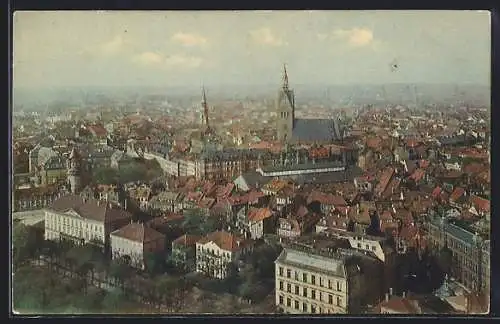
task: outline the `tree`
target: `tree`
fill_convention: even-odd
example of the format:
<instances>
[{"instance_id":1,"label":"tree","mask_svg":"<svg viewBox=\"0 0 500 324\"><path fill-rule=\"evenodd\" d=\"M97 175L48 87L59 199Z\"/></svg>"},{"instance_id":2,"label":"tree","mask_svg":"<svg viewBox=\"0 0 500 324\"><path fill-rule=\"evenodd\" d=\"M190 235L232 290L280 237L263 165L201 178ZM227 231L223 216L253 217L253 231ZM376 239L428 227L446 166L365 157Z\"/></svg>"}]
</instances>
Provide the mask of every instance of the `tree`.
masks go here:
<instances>
[{"instance_id":1,"label":"tree","mask_svg":"<svg viewBox=\"0 0 500 324\"><path fill-rule=\"evenodd\" d=\"M101 184L110 184L117 183L118 181L118 172L116 169L109 167L106 167L102 168L97 168L93 170L93 178L96 183Z\"/></svg>"},{"instance_id":2,"label":"tree","mask_svg":"<svg viewBox=\"0 0 500 324\"><path fill-rule=\"evenodd\" d=\"M35 258L37 258L41 250L41 242L38 242L37 238L34 232L27 226L21 223L15 223L13 227L12 236L12 243L13 247L12 254L14 269L26 262Z\"/></svg>"}]
</instances>

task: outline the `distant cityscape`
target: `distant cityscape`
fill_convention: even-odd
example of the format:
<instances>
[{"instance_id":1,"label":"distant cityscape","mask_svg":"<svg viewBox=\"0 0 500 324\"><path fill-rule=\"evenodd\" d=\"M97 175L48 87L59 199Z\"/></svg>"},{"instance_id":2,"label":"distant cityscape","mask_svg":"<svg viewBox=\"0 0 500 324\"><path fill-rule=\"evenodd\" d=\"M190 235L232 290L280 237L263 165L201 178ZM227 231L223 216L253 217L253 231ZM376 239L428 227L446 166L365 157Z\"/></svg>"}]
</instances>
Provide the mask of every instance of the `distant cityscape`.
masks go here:
<instances>
[{"instance_id":1,"label":"distant cityscape","mask_svg":"<svg viewBox=\"0 0 500 324\"><path fill-rule=\"evenodd\" d=\"M488 314L497 301L491 299L491 112L489 11L326 11L206 12L18 11L13 17L13 73L11 141L11 260L11 316L86 315L269 315L310 316L337 319L346 316L385 317L390 315L467 316Z\"/></svg>"},{"instance_id":2,"label":"distant cityscape","mask_svg":"<svg viewBox=\"0 0 500 324\"><path fill-rule=\"evenodd\" d=\"M161 94L119 100L97 96L82 109L77 103L48 104L44 112L15 111L13 121L13 168L14 269L20 274L14 283L14 306L25 311L68 308L74 313L86 312L205 313L374 314L460 314L483 313L489 309L490 201L490 148L489 107L467 103L421 106L382 103L351 105L342 109L298 99L285 67L277 97L259 100L218 100L213 106L209 89L202 86L199 103L186 99L175 100ZM71 295L66 303L45 301L43 294L57 289L38 277L61 278ZM32 306L31 301L40 292L42 297Z\"/></svg>"}]
</instances>

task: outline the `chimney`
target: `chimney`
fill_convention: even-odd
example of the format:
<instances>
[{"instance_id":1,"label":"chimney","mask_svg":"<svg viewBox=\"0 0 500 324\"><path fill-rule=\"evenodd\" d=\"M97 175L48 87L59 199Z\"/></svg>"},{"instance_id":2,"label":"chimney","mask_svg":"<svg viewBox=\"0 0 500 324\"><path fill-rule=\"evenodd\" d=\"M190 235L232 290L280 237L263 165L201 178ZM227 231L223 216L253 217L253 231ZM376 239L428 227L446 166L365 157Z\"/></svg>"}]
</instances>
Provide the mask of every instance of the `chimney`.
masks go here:
<instances>
[{"instance_id":1,"label":"chimney","mask_svg":"<svg viewBox=\"0 0 500 324\"><path fill-rule=\"evenodd\" d=\"M404 298L406 298L406 291L403 291L402 296Z\"/></svg>"},{"instance_id":2,"label":"chimney","mask_svg":"<svg viewBox=\"0 0 500 324\"><path fill-rule=\"evenodd\" d=\"M393 292L393 288L391 288L393 287L389 288L389 294L392 298Z\"/></svg>"},{"instance_id":3,"label":"chimney","mask_svg":"<svg viewBox=\"0 0 500 324\"><path fill-rule=\"evenodd\" d=\"M389 300L389 293L386 293L385 296L385 301L388 302Z\"/></svg>"}]
</instances>

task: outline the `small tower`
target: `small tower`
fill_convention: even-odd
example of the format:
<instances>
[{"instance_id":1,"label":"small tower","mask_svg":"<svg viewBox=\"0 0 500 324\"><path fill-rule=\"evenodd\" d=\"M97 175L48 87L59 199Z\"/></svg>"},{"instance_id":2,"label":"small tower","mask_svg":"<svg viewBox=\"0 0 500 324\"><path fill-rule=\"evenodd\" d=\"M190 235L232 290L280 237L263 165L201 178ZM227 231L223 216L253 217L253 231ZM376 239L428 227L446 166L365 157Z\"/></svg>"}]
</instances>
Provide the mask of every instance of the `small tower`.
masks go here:
<instances>
[{"instance_id":1,"label":"small tower","mask_svg":"<svg viewBox=\"0 0 500 324\"><path fill-rule=\"evenodd\" d=\"M68 181L70 185L71 193L76 194L79 192L81 185L82 160L80 155L74 147L73 148L68 158L67 175Z\"/></svg>"}]
</instances>

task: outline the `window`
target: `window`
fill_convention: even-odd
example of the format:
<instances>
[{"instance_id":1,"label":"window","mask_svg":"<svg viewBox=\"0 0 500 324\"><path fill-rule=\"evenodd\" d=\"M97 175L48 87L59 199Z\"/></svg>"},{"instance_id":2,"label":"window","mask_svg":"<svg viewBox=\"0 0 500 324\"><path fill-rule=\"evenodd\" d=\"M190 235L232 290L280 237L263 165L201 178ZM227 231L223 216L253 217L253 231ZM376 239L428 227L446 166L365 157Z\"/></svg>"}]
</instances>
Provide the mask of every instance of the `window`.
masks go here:
<instances>
[{"instance_id":1,"label":"window","mask_svg":"<svg viewBox=\"0 0 500 324\"><path fill-rule=\"evenodd\" d=\"M297 280L298 282L299 278L299 273L296 271L294 271L294 276L295 280Z\"/></svg>"},{"instance_id":2,"label":"window","mask_svg":"<svg viewBox=\"0 0 500 324\"><path fill-rule=\"evenodd\" d=\"M291 307L291 299L289 298L287 298L287 302L286 305L287 307Z\"/></svg>"},{"instance_id":3,"label":"window","mask_svg":"<svg viewBox=\"0 0 500 324\"><path fill-rule=\"evenodd\" d=\"M283 305L283 296L280 295L279 298L279 304L282 305Z\"/></svg>"},{"instance_id":4,"label":"window","mask_svg":"<svg viewBox=\"0 0 500 324\"><path fill-rule=\"evenodd\" d=\"M315 284L315 277L313 274L311 277L311 282L314 286Z\"/></svg>"},{"instance_id":5,"label":"window","mask_svg":"<svg viewBox=\"0 0 500 324\"><path fill-rule=\"evenodd\" d=\"M336 300L337 302L337 306L342 306L341 303L341 299L338 295Z\"/></svg>"},{"instance_id":6,"label":"window","mask_svg":"<svg viewBox=\"0 0 500 324\"><path fill-rule=\"evenodd\" d=\"M331 280L328 280L328 288L331 289L332 289L332 284Z\"/></svg>"},{"instance_id":7,"label":"window","mask_svg":"<svg viewBox=\"0 0 500 324\"><path fill-rule=\"evenodd\" d=\"M333 297L330 293L328 296L328 302L329 304L333 304Z\"/></svg>"},{"instance_id":8,"label":"window","mask_svg":"<svg viewBox=\"0 0 500 324\"><path fill-rule=\"evenodd\" d=\"M339 281L337 281L337 291L341 291L341 282Z\"/></svg>"},{"instance_id":9,"label":"window","mask_svg":"<svg viewBox=\"0 0 500 324\"><path fill-rule=\"evenodd\" d=\"M283 267L279 267L279 276L283 276Z\"/></svg>"},{"instance_id":10,"label":"window","mask_svg":"<svg viewBox=\"0 0 500 324\"><path fill-rule=\"evenodd\" d=\"M319 295L319 300L322 301L322 293L320 290Z\"/></svg>"},{"instance_id":11,"label":"window","mask_svg":"<svg viewBox=\"0 0 500 324\"><path fill-rule=\"evenodd\" d=\"M311 297L312 299L316 299L316 294L315 290L311 290Z\"/></svg>"},{"instance_id":12,"label":"window","mask_svg":"<svg viewBox=\"0 0 500 324\"><path fill-rule=\"evenodd\" d=\"M283 290L283 281L279 281L279 290Z\"/></svg>"},{"instance_id":13,"label":"window","mask_svg":"<svg viewBox=\"0 0 500 324\"><path fill-rule=\"evenodd\" d=\"M291 278L291 270L289 269L287 269L287 278Z\"/></svg>"},{"instance_id":14,"label":"window","mask_svg":"<svg viewBox=\"0 0 500 324\"><path fill-rule=\"evenodd\" d=\"M370 248L370 247L367 243L366 245L366 250L369 250Z\"/></svg>"},{"instance_id":15,"label":"window","mask_svg":"<svg viewBox=\"0 0 500 324\"><path fill-rule=\"evenodd\" d=\"M361 249L361 243L357 243L357 247Z\"/></svg>"},{"instance_id":16,"label":"window","mask_svg":"<svg viewBox=\"0 0 500 324\"><path fill-rule=\"evenodd\" d=\"M303 273L303 282L307 282L307 273Z\"/></svg>"},{"instance_id":17,"label":"window","mask_svg":"<svg viewBox=\"0 0 500 324\"><path fill-rule=\"evenodd\" d=\"M295 285L295 294L298 295L299 295L299 286L297 285Z\"/></svg>"},{"instance_id":18,"label":"window","mask_svg":"<svg viewBox=\"0 0 500 324\"><path fill-rule=\"evenodd\" d=\"M287 292L290 293L291 293L291 285L289 282L287 285Z\"/></svg>"},{"instance_id":19,"label":"window","mask_svg":"<svg viewBox=\"0 0 500 324\"><path fill-rule=\"evenodd\" d=\"M303 296L305 297L309 296L307 294L307 288L305 287L303 287Z\"/></svg>"},{"instance_id":20,"label":"window","mask_svg":"<svg viewBox=\"0 0 500 324\"><path fill-rule=\"evenodd\" d=\"M323 287L323 282L322 277L319 277L319 283L320 287Z\"/></svg>"},{"instance_id":21,"label":"window","mask_svg":"<svg viewBox=\"0 0 500 324\"><path fill-rule=\"evenodd\" d=\"M314 313L312 314L316 313L316 306L312 305L311 306L311 313Z\"/></svg>"},{"instance_id":22,"label":"window","mask_svg":"<svg viewBox=\"0 0 500 324\"><path fill-rule=\"evenodd\" d=\"M294 303L294 307L295 309L299 309L299 301L295 300Z\"/></svg>"},{"instance_id":23,"label":"window","mask_svg":"<svg viewBox=\"0 0 500 324\"><path fill-rule=\"evenodd\" d=\"M303 312L307 312L307 305L308 304L304 303L302 305L302 310Z\"/></svg>"},{"instance_id":24,"label":"window","mask_svg":"<svg viewBox=\"0 0 500 324\"><path fill-rule=\"evenodd\" d=\"M374 245L371 247L373 252L374 251L376 250L376 246Z\"/></svg>"}]
</instances>

